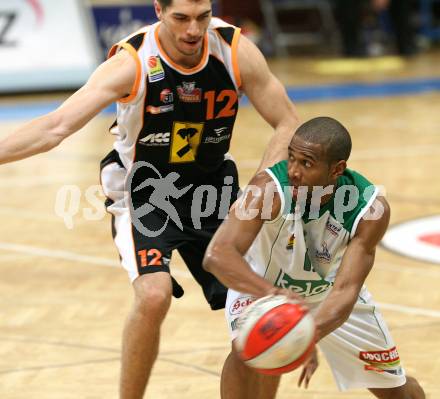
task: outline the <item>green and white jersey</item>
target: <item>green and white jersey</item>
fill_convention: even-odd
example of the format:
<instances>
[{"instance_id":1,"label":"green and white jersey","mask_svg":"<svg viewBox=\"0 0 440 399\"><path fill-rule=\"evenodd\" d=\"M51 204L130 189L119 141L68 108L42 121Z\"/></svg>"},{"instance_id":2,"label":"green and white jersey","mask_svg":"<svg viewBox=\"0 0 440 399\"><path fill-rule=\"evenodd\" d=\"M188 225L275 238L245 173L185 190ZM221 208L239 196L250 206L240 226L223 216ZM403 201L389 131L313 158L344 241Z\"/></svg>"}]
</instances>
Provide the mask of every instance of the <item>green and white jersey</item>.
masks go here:
<instances>
[{"instance_id":1,"label":"green and white jersey","mask_svg":"<svg viewBox=\"0 0 440 399\"><path fill-rule=\"evenodd\" d=\"M309 205L301 212L300 204L293 201L287 172L287 161L283 161L266 170L275 182L282 201L281 211L275 219L264 223L260 231L245 257L254 271L277 286L290 289L303 296L307 302L318 302L323 300L333 285L334 279L349 241L355 234L359 221L366 213L377 196L379 190L365 178L356 172L348 169L338 179L334 194L328 202L315 208Z\"/></svg>"}]
</instances>

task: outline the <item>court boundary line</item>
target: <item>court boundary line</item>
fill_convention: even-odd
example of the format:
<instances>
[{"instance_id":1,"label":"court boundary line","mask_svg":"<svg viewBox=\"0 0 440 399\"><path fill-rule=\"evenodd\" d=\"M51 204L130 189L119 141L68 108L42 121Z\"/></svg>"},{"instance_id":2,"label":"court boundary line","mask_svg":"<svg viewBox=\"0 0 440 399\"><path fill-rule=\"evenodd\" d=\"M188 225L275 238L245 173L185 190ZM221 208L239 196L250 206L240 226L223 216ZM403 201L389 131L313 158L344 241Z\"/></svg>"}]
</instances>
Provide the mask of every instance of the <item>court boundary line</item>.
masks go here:
<instances>
[{"instance_id":1,"label":"court boundary line","mask_svg":"<svg viewBox=\"0 0 440 399\"><path fill-rule=\"evenodd\" d=\"M299 85L286 85L286 90L289 97L296 103L328 101L329 100L337 100L375 98L383 98L410 95L420 95L440 91L440 78L434 77L400 79L365 83L366 82L355 81L348 83L331 83L316 85L307 85L303 86ZM12 121L22 119L30 119L53 111L61 105L63 101L52 101L48 100L44 102L38 101L31 101L19 103L0 103L0 121ZM112 115L116 113L116 106L113 104L102 111L103 114ZM240 107L245 107L251 104L246 96L240 102Z\"/></svg>"},{"instance_id":2,"label":"court boundary line","mask_svg":"<svg viewBox=\"0 0 440 399\"><path fill-rule=\"evenodd\" d=\"M100 266L115 267L122 267L117 260L93 256L83 255L68 251L56 250L49 250L42 248L32 246L10 243L0 242L0 250L11 251L26 255L62 259L64 260L91 264ZM432 309L424 308L380 302L377 303L383 309L394 311L407 314L424 316L436 318L440 318L440 311ZM188 278L193 278L188 271L178 270L173 270L173 275Z\"/></svg>"}]
</instances>

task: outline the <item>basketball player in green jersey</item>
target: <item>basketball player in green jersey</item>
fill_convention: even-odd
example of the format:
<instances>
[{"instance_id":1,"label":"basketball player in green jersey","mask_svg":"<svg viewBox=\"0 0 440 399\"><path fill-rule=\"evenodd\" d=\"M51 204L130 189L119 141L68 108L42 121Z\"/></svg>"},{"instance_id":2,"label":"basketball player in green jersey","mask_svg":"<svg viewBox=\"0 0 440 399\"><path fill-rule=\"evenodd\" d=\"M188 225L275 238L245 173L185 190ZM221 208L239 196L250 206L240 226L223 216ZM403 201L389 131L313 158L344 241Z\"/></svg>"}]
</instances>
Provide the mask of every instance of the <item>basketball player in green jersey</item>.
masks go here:
<instances>
[{"instance_id":1,"label":"basketball player in green jersey","mask_svg":"<svg viewBox=\"0 0 440 399\"><path fill-rule=\"evenodd\" d=\"M373 265L376 247L388 227L390 211L386 200L379 195L379 190L360 174L346 167L351 150L351 140L348 131L336 120L326 117L319 117L306 122L298 128L289 146L288 160L280 162L256 175L242 196L230 210L229 216L217 231L207 250L204 262L205 268L217 276L229 289L225 312L232 339L237 336L237 320L245 308L254 298L273 293L283 293L289 296L301 295L315 317L318 345L328 361L339 389L366 388L379 399L425 399L423 390L414 378L406 376L395 345L384 321L365 286L364 282ZM261 375L243 364L233 349L224 365L221 390L223 399L271 399L275 397L280 377ZM318 364L314 356L304 367L298 385L304 381L306 387Z\"/></svg>"},{"instance_id":2,"label":"basketball player in green jersey","mask_svg":"<svg viewBox=\"0 0 440 399\"><path fill-rule=\"evenodd\" d=\"M160 328L170 306L172 294L178 296L183 294L170 277L170 258L173 250L177 249L198 283L212 309L224 308L227 290L211 274L204 271L201 264L205 250L221 219L216 215L203 221L201 228L191 225L191 200L197 187L204 184L216 185L219 193L224 184L229 185L232 201L238 192L238 180L235 165L228 153L240 94L246 94L257 110L275 131L262 161L262 166L266 167L287 156L286 149L297 122L296 112L282 85L269 70L265 60L255 45L241 35L239 29L211 16L211 0L155 0L154 5L160 22L139 30L113 47L108 60L98 67L85 85L53 112L25 124L0 142L0 163L15 161L52 149L83 126L112 102L118 102L117 120L112 130L115 135L114 150L102 162L102 183L109 211L113 215L115 240L122 263L133 285L135 300L124 329L123 340L120 397L124 399L138 399L142 397L159 348ZM152 187L136 190L145 182L159 179L157 173L169 179L168 191L154 192L157 208L147 201L154 193L144 191ZM148 212L139 219L141 226L135 225L124 195L124 185L131 173L133 185L129 187L133 207L137 210L149 205ZM165 230L158 236L143 234L141 228L156 232L167 223ZM174 215L166 215L164 209L175 209ZM151 168L143 167L132 171L148 162ZM216 210L221 207L217 197ZM228 211L229 199L224 208Z\"/></svg>"}]
</instances>

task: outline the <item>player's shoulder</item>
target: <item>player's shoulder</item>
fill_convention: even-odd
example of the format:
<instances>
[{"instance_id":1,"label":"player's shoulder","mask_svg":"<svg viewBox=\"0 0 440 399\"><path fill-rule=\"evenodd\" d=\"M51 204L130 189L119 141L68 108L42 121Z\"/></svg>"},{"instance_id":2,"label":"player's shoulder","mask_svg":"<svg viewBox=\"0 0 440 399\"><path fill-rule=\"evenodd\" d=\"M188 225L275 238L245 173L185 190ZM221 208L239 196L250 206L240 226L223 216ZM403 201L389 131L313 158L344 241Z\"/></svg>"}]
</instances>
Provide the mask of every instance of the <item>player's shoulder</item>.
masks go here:
<instances>
[{"instance_id":1,"label":"player's shoulder","mask_svg":"<svg viewBox=\"0 0 440 399\"><path fill-rule=\"evenodd\" d=\"M152 25L146 25L128 35L112 46L114 47L118 47L122 45L123 43L127 43L130 44L137 52L141 46L149 32L154 30L155 26L159 23L156 23Z\"/></svg>"},{"instance_id":2,"label":"player's shoulder","mask_svg":"<svg viewBox=\"0 0 440 399\"><path fill-rule=\"evenodd\" d=\"M251 209L255 209L259 210L259 215L264 221L268 221L276 219L280 213L283 202L279 187L273 178L265 169L255 175L244 189L240 200L238 201L239 205L239 209Z\"/></svg>"},{"instance_id":3,"label":"player's shoulder","mask_svg":"<svg viewBox=\"0 0 440 399\"><path fill-rule=\"evenodd\" d=\"M338 184L339 186L344 185L351 185L355 186L359 189L362 189L362 191L366 188L370 186L373 186L373 183L366 177L360 173L354 170L347 168L344 172L342 176L338 179Z\"/></svg>"},{"instance_id":4,"label":"player's shoulder","mask_svg":"<svg viewBox=\"0 0 440 399\"><path fill-rule=\"evenodd\" d=\"M213 17L210 22L208 29L208 31L212 37L220 37L224 42L230 46L232 46L233 41L235 37L240 34L240 28L237 27L217 17Z\"/></svg>"},{"instance_id":5,"label":"player's shoulder","mask_svg":"<svg viewBox=\"0 0 440 399\"><path fill-rule=\"evenodd\" d=\"M229 28L236 29L240 29L236 26L231 24L220 18L216 17L212 17L210 22L209 25L209 29Z\"/></svg>"}]
</instances>

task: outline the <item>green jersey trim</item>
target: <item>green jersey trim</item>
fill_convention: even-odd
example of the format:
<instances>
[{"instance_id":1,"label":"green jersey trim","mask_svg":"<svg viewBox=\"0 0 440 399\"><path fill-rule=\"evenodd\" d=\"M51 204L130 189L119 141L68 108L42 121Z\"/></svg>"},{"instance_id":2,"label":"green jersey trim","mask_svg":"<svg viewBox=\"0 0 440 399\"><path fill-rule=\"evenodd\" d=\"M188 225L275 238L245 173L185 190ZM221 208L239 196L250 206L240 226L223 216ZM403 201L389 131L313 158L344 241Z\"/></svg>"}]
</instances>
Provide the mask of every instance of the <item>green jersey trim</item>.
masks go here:
<instances>
[{"instance_id":1,"label":"green jersey trim","mask_svg":"<svg viewBox=\"0 0 440 399\"><path fill-rule=\"evenodd\" d=\"M339 177L336 183L336 189L329 201L319 207L319 214L318 218L322 217L328 211L334 219L341 223L346 231L350 232L350 239L354 236L360 220L365 214L370 207L377 196L379 191L372 183L359 173L350 169L346 169L343 175ZM282 202L282 207L280 212L274 220L278 220L282 212L286 215L294 211L296 203L292 198L289 190L290 184L287 171L288 160L284 160L265 170L272 178L275 182L279 191ZM341 201L342 206L348 205L350 198L350 193L353 194L353 190L357 192L357 205L352 209L341 213L339 209L335 209L335 200L338 196L338 203ZM306 206L302 218L306 224L313 220L317 219L317 217L310 218L310 206Z\"/></svg>"}]
</instances>

